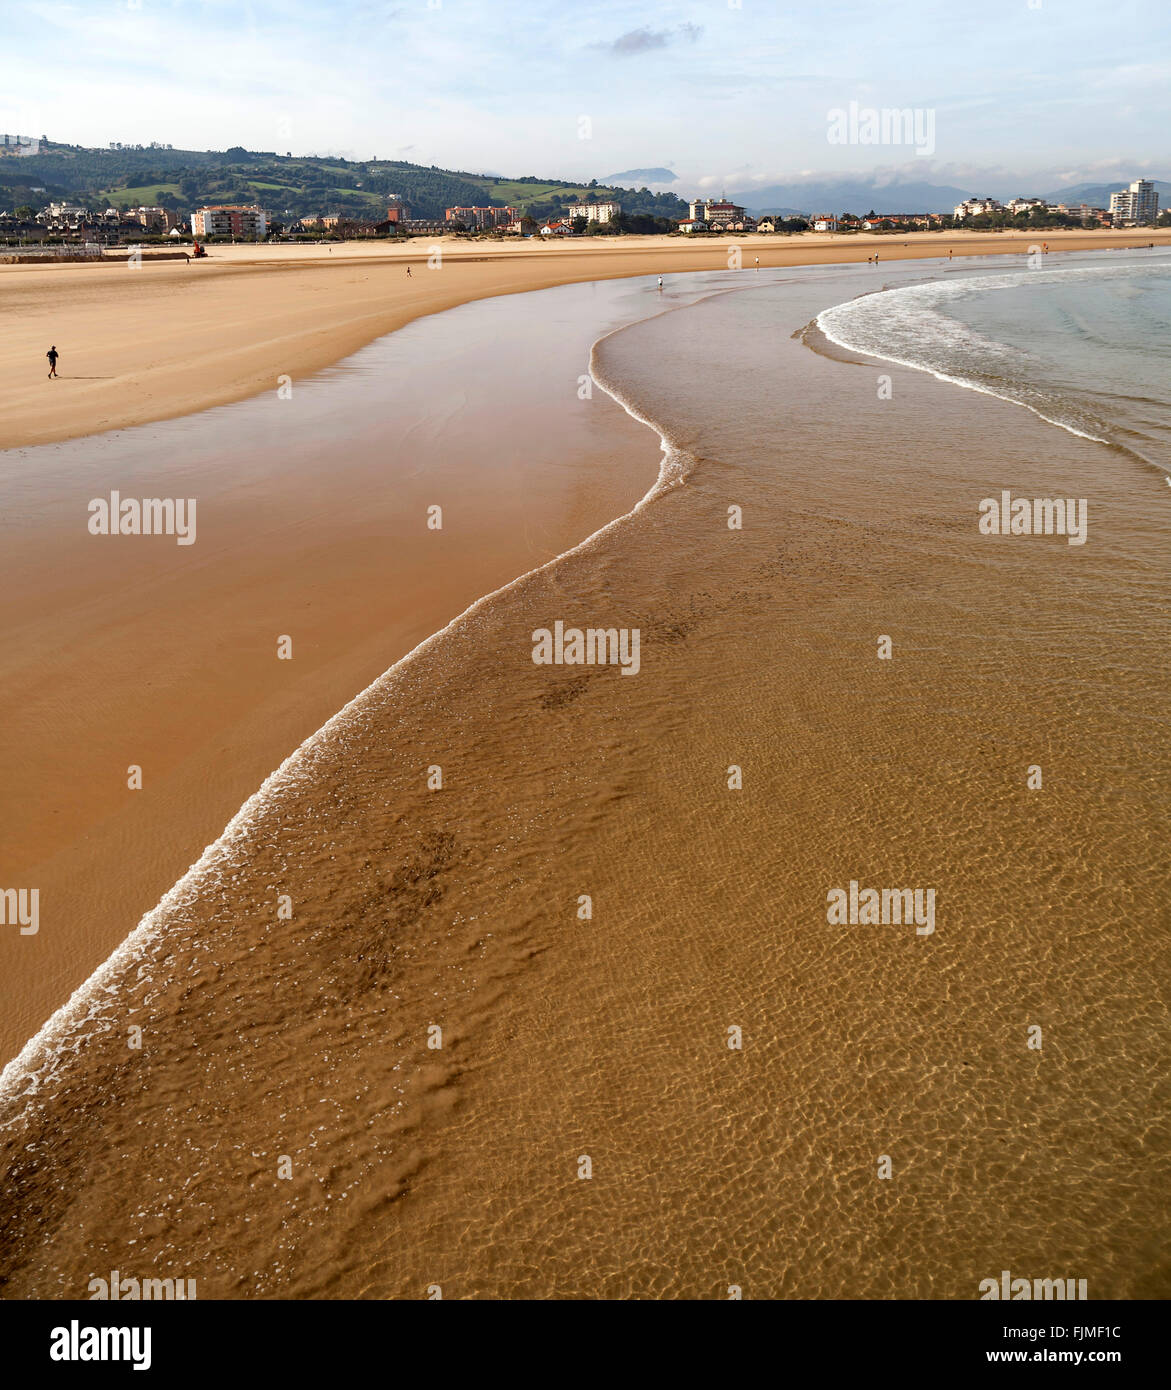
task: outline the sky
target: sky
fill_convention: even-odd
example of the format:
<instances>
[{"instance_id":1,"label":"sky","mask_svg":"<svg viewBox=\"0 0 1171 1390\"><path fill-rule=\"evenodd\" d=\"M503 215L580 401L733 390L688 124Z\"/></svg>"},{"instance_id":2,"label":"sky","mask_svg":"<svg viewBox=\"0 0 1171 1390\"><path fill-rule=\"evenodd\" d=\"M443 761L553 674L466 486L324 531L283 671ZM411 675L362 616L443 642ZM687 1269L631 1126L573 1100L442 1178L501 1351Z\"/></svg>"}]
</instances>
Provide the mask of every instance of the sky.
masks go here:
<instances>
[{"instance_id":1,"label":"sky","mask_svg":"<svg viewBox=\"0 0 1171 1390\"><path fill-rule=\"evenodd\" d=\"M851 175L999 188L1016 180L1022 192L1146 175L1171 178L1171 4L1164 0L733 0L638 3L634 0L279 0L5 0L0 55L0 130L87 145L158 141L196 150L228 147L396 159L466 171L601 181L624 170L664 166L679 174L676 192L716 192ZM918 139L862 144L866 112L886 108L918 113ZM855 102L856 121L834 121Z\"/></svg>"}]
</instances>

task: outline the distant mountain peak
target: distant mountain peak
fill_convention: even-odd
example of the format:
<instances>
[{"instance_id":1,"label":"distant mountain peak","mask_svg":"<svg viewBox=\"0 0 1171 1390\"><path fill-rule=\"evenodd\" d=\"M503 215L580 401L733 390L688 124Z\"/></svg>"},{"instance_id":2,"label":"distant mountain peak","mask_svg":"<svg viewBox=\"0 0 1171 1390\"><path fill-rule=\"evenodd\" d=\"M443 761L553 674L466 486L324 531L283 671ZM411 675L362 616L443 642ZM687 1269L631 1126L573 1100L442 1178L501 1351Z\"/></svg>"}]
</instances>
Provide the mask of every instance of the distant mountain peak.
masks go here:
<instances>
[{"instance_id":1,"label":"distant mountain peak","mask_svg":"<svg viewBox=\"0 0 1171 1390\"><path fill-rule=\"evenodd\" d=\"M668 183L676 181L678 176L672 171L661 167L655 168L640 168L632 169L610 175L602 182L608 186L636 181L647 184L654 183Z\"/></svg>"}]
</instances>

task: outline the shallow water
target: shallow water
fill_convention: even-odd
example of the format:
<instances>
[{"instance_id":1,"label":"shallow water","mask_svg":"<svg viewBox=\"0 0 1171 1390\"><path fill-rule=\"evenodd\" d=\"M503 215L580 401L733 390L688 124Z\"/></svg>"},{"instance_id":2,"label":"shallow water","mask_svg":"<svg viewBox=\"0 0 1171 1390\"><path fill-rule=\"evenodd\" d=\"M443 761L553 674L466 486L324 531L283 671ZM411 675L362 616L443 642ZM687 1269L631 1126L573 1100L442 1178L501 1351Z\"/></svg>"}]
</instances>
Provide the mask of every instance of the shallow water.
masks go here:
<instances>
[{"instance_id":1,"label":"shallow water","mask_svg":"<svg viewBox=\"0 0 1171 1390\"><path fill-rule=\"evenodd\" d=\"M834 307L819 315L819 326L841 345L888 357L1027 406L1045 419L1080 434L1127 448L1136 458L1164 471L1171 466L1171 261L1161 249L1035 258L1026 267L1007 272L992 268L889 290Z\"/></svg>"}]
</instances>

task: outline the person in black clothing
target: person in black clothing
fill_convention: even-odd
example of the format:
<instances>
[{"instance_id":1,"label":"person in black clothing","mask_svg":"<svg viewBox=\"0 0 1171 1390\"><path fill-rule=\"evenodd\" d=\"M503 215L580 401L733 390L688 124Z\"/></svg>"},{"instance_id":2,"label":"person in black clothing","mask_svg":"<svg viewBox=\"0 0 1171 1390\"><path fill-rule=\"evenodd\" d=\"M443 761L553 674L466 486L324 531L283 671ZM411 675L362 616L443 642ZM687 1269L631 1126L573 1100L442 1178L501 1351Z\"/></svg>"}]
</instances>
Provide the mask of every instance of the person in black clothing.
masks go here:
<instances>
[{"instance_id":1,"label":"person in black clothing","mask_svg":"<svg viewBox=\"0 0 1171 1390\"><path fill-rule=\"evenodd\" d=\"M48 376L52 378L57 376L56 368L58 356L58 352L54 344L50 349L46 355L50 365Z\"/></svg>"}]
</instances>

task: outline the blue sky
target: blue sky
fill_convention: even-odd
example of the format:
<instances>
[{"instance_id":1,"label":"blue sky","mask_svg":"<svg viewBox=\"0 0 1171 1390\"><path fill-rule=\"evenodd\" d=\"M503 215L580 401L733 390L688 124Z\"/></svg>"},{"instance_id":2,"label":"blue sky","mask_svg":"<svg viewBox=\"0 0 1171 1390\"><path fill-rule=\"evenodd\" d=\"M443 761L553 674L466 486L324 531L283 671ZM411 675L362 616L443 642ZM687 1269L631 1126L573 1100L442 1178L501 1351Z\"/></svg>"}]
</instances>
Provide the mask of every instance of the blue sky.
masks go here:
<instances>
[{"instance_id":1,"label":"blue sky","mask_svg":"<svg viewBox=\"0 0 1171 1390\"><path fill-rule=\"evenodd\" d=\"M600 179L624 169L667 165L680 175L679 189L739 190L802 178L863 174L991 187L1015 180L1031 190L1146 173L1171 176L1167 134L1171 127L1171 5L1163 0L949 0L865 0L685 0L681 3L635 3L631 0L316 0L23 0L4 7L0 128L84 144L155 140L202 149L239 144L258 149L402 159L476 171ZM827 113L855 101L864 107L914 108L933 112L935 152L927 159L906 146L829 143Z\"/></svg>"}]
</instances>

